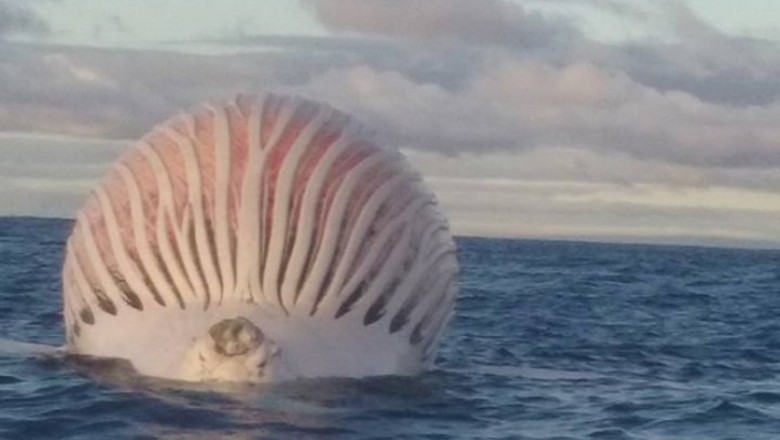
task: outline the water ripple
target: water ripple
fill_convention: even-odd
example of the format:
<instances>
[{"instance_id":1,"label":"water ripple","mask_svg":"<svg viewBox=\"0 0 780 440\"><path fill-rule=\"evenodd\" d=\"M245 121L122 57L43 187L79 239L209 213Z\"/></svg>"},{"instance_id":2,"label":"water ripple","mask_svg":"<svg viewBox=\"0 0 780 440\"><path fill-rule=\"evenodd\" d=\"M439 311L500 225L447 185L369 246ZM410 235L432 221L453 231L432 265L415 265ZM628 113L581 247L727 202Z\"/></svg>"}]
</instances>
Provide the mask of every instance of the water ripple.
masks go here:
<instances>
[{"instance_id":1,"label":"water ripple","mask_svg":"<svg viewBox=\"0 0 780 440\"><path fill-rule=\"evenodd\" d=\"M383 377L364 380L312 380L274 386L208 386L168 382L135 376L126 363L10 350L0 351L0 439L89 439L100 438L169 439L516 439L550 440L595 439L780 439L780 325L775 317L780 309L779 252L477 239L459 239L458 243L463 267L463 289L457 316L445 342L435 370L416 378ZM62 344L62 322L58 280L62 244L71 224L65 220L0 219L0 338L56 345Z\"/></svg>"}]
</instances>

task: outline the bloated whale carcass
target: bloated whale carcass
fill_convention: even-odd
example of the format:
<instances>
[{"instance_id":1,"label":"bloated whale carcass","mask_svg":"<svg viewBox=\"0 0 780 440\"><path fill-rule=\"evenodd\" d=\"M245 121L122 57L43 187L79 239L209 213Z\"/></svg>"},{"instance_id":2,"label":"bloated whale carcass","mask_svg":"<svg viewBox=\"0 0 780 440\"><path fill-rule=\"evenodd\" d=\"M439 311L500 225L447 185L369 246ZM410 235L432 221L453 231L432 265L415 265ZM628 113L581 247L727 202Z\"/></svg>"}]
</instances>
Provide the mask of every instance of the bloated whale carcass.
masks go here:
<instances>
[{"instance_id":1,"label":"bloated whale carcass","mask_svg":"<svg viewBox=\"0 0 780 440\"><path fill-rule=\"evenodd\" d=\"M457 288L457 264L453 240L435 198L398 150L379 146L356 121L329 106L298 98L268 94L262 97L240 96L227 102L206 104L162 123L125 152L110 168L79 213L68 242L62 274L68 352L129 360L140 374L178 380L272 382L304 377L416 374L431 364L442 332L452 314Z\"/></svg>"}]
</instances>

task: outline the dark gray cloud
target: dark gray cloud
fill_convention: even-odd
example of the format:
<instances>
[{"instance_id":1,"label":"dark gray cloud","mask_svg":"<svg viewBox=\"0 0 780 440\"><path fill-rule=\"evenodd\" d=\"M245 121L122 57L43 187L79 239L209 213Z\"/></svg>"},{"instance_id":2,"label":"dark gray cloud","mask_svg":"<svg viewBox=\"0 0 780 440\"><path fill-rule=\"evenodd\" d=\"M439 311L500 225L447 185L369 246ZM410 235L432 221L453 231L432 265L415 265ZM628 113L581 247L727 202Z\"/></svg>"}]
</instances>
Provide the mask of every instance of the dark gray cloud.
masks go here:
<instances>
[{"instance_id":1,"label":"dark gray cloud","mask_svg":"<svg viewBox=\"0 0 780 440\"><path fill-rule=\"evenodd\" d=\"M484 64L482 70L462 89L451 91L435 84L415 82L398 72L377 70L366 67L336 70L315 79L305 90L312 95L324 97L380 127L398 143L449 153L503 149L543 148L563 145L592 150L621 152L637 157L703 166L760 168L780 166L780 127L775 123L780 117L780 106L738 108L705 102L685 92L662 92L637 82L624 73L585 63L575 63L560 67L505 52Z\"/></svg>"},{"instance_id":2,"label":"dark gray cloud","mask_svg":"<svg viewBox=\"0 0 780 440\"><path fill-rule=\"evenodd\" d=\"M520 5L503 0L428 0L424 1L410 0L310 0L317 18L331 30L427 41L448 40L485 44L509 44L521 47L547 46L579 37L579 33L567 22L560 19L549 19L536 13L528 12Z\"/></svg>"},{"instance_id":3,"label":"dark gray cloud","mask_svg":"<svg viewBox=\"0 0 780 440\"><path fill-rule=\"evenodd\" d=\"M595 62L624 71L636 81L663 92L683 91L707 102L738 106L762 106L771 104L780 98L780 44L776 41L727 34L701 18L684 2L679 1L660 2L656 9L646 9L645 20L667 25L673 36L672 40L663 42L654 40L637 41L602 47L593 52L599 54L591 58Z\"/></svg>"},{"instance_id":4,"label":"dark gray cloud","mask_svg":"<svg viewBox=\"0 0 780 440\"><path fill-rule=\"evenodd\" d=\"M525 4L545 7L554 6L565 6L569 7L574 6L582 8L593 9L615 15L621 18L644 22L649 21L654 15L651 8L641 2L629 0L522 0Z\"/></svg>"},{"instance_id":5,"label":"dark gray cloud","mask_svg":"<svg viewBox=\"0 0 780 440\"><path fill-rule=\"evenodd\" d=\"M775 43L744 39L723 42L723 44L712 46L712 50L721 50L722 54L713 53L707 48L698 48L683 44L648 45L634 44L621 47L610 54L608 62L612 65L622 67L631 77L644 84L662 91L682 90L709 102L740 106L753 105L766 105L776 101L780 95L780 52Z\"/></svg>"},{"instance_id":6,"label":"dark gray cloud","mask_svg":"<svg viewBox=\"0 0 780 440\"><path fill-rule=\"evenodd\" d=\"M327 72L369 65L378 70L399 70L405 78L421 83L434 82L455 90L468 81L479 67L481 55L474 50L439 49L427 51L414 51L407 47L390 43L371 43L348 39L329 42L321 39L269 37L243 41L242 46L257 44L273 49L247 53L243 51L218 55L204 55L178 52L95 48L34 46L7 44L0 48L4 52L0 60L0 131L29 131L109 138L132 138L140 136L154 124L181 109L189 107L209 98L225 98L240 92L248 93L284 89L293 91L310 83Z\"/></svg>"},{"instance_id":7,"label":"dark gray cloud","mask_svg":"<svg viewBox=\"0 0 780 440\"><path fill-rule=\"evenodd\" d=\"M780 45L774 41L728 35L705 22L682 2L672 2L662 11L676 37L676 41L667 43L651 42L635 42L612 47L602 52L601 62L626 71L631 77L644 84L662 91L684 91L708 102L739 106L772 104L780 97Z\"/></svg>"},{"instance_id":8,"label":"dark gray cloud","mask_svg":"<svg viewBox=\"0 0 780 440\"><path fill-rule=\"evenodd\" d=\"M165 52L64 47L55 48L15 46L7 49L0 63L0 129L8 131L32 131L107 138L134 138L140 136L155 123L182 109L211 97L227 97L239 92L260 91L290 82L305 80L306 72L297 68L295 59L281 58L275 54L207 56ZM318 67L314 60L309 60L311 70Z\"/></svg>"},{"instance_id":9,"label":"dark gray cloud","mask_svg":"<svg viewBox=\"0 0 780 440\"><path fill-rule=\"evenodd\" d=\"M21 1L7 0L0 0L0 39L4 36L18 34L46 34L49 30L47 24L30 8L30 4Z\"/></svg>"},{"instance_id":10,"label":"dark gray cloud","mask_svg":"<svg viewBox=\"0 0 780 440\"><path fill-rule=\"evenodd\" d=\"M738 106L770 104L780 97L780 46L774 41L728 35L703 20L682 1L644 2L613 0L531 0L521 4L497 0L475 2L471 0L435 0L430 2L374 0L309 0L318 19L331 29L395 39L396 43L384 41L385 48L413 40L440 43L432 49L453 55L464 49L463 43L489 44L559 65L582 61L624 72L637 82L664 92L683 91L707 102ZM597 10L637 24L665 26L673 36L672 40L645 39L616 44L604 44L589 40L576 28L576 20L561 20L533 11L534 6L551 4ZM416 69L404 69L396 55L390 67L374 62L364 63L372 67L392 68L414 76ZM351 39L341 39L338 44L354 49L355 43L346 43ZM414 43L415 50L432 50L431 45L423 48ZM406 60L408 54L397 50ZM441 70L436 75L445 76Z\"/></svg>"},{"instance_id":11,"label":"dark gray cloud","mask_svg":"<svg viewBox=\"0 0 780 440\"><path fill-rule=\"evenodd\" d=\"M261 53L270 50L276 52L276 59L284 61L290 68L286 75L289 84L308 81L314 76L330 70L364 66L383 71L397 71L417 82L438 84L449 89L456 89L462 86L480 69L487 51L476 47L448 42L421 45L390 39L347 36L327 37L260 35L244 35L237 38L207 39L202 42L220 48L244 53L253 50ZM250 53L248 57L259 57Z\"/></svg>"}]
</instances>

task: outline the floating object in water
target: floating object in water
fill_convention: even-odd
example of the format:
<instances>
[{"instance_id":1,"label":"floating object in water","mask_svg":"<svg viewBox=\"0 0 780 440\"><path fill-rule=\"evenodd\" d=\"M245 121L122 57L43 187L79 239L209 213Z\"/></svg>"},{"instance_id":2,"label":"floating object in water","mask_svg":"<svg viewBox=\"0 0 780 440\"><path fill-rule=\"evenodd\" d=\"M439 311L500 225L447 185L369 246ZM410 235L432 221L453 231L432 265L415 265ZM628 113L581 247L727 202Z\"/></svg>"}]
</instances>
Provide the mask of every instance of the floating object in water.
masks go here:
<instances>
[{"instance_id":1,"label":"floating object in water","mask_svg":"<svg viewBox=\"0 0 780 440\"><path fill-rule=\"evenodd\" d=\"M378 146L358 123L332 107L297 98L269 95L261 98L242 96L225 103L207 104L161 124L117 159L80 211L68 242L63 270L64 313L69 353L128 359L140 374L180 380L270 382L305 377L416 374L432 364L441 334L452 313L457 289L457 264L453 240L435 198L398 150Z\"/></svg>"}]
</instances>

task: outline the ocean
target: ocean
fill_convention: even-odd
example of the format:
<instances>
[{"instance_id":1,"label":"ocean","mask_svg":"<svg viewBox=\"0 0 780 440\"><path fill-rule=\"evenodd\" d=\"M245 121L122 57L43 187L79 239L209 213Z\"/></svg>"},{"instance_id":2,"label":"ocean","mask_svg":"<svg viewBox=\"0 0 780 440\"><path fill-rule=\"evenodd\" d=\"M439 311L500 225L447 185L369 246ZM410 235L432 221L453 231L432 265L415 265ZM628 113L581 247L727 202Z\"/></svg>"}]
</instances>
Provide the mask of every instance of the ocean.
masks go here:
<instances>
[{"instance_id":1,"label":"ocean","mask_svg":"<svg viewBox=\"0 0 780 440\"><path fill-rule=\"evenodd\" d=\"M462 288L455 318L448 331L434 370L416 378L386 377L361 380L332 379L303 381L273 386L226 386L219 389L173 383L135 376L120 362L74 360L59 354L38 354L12 346L0 351L0 439L216 439L750 439L779 439L780 431L780 251L467 238L458 238ZM0 217L0 339L55 345L63 344L59 272L64 242L72 224L69 220Z\"/></svg>"}]
</instances>

